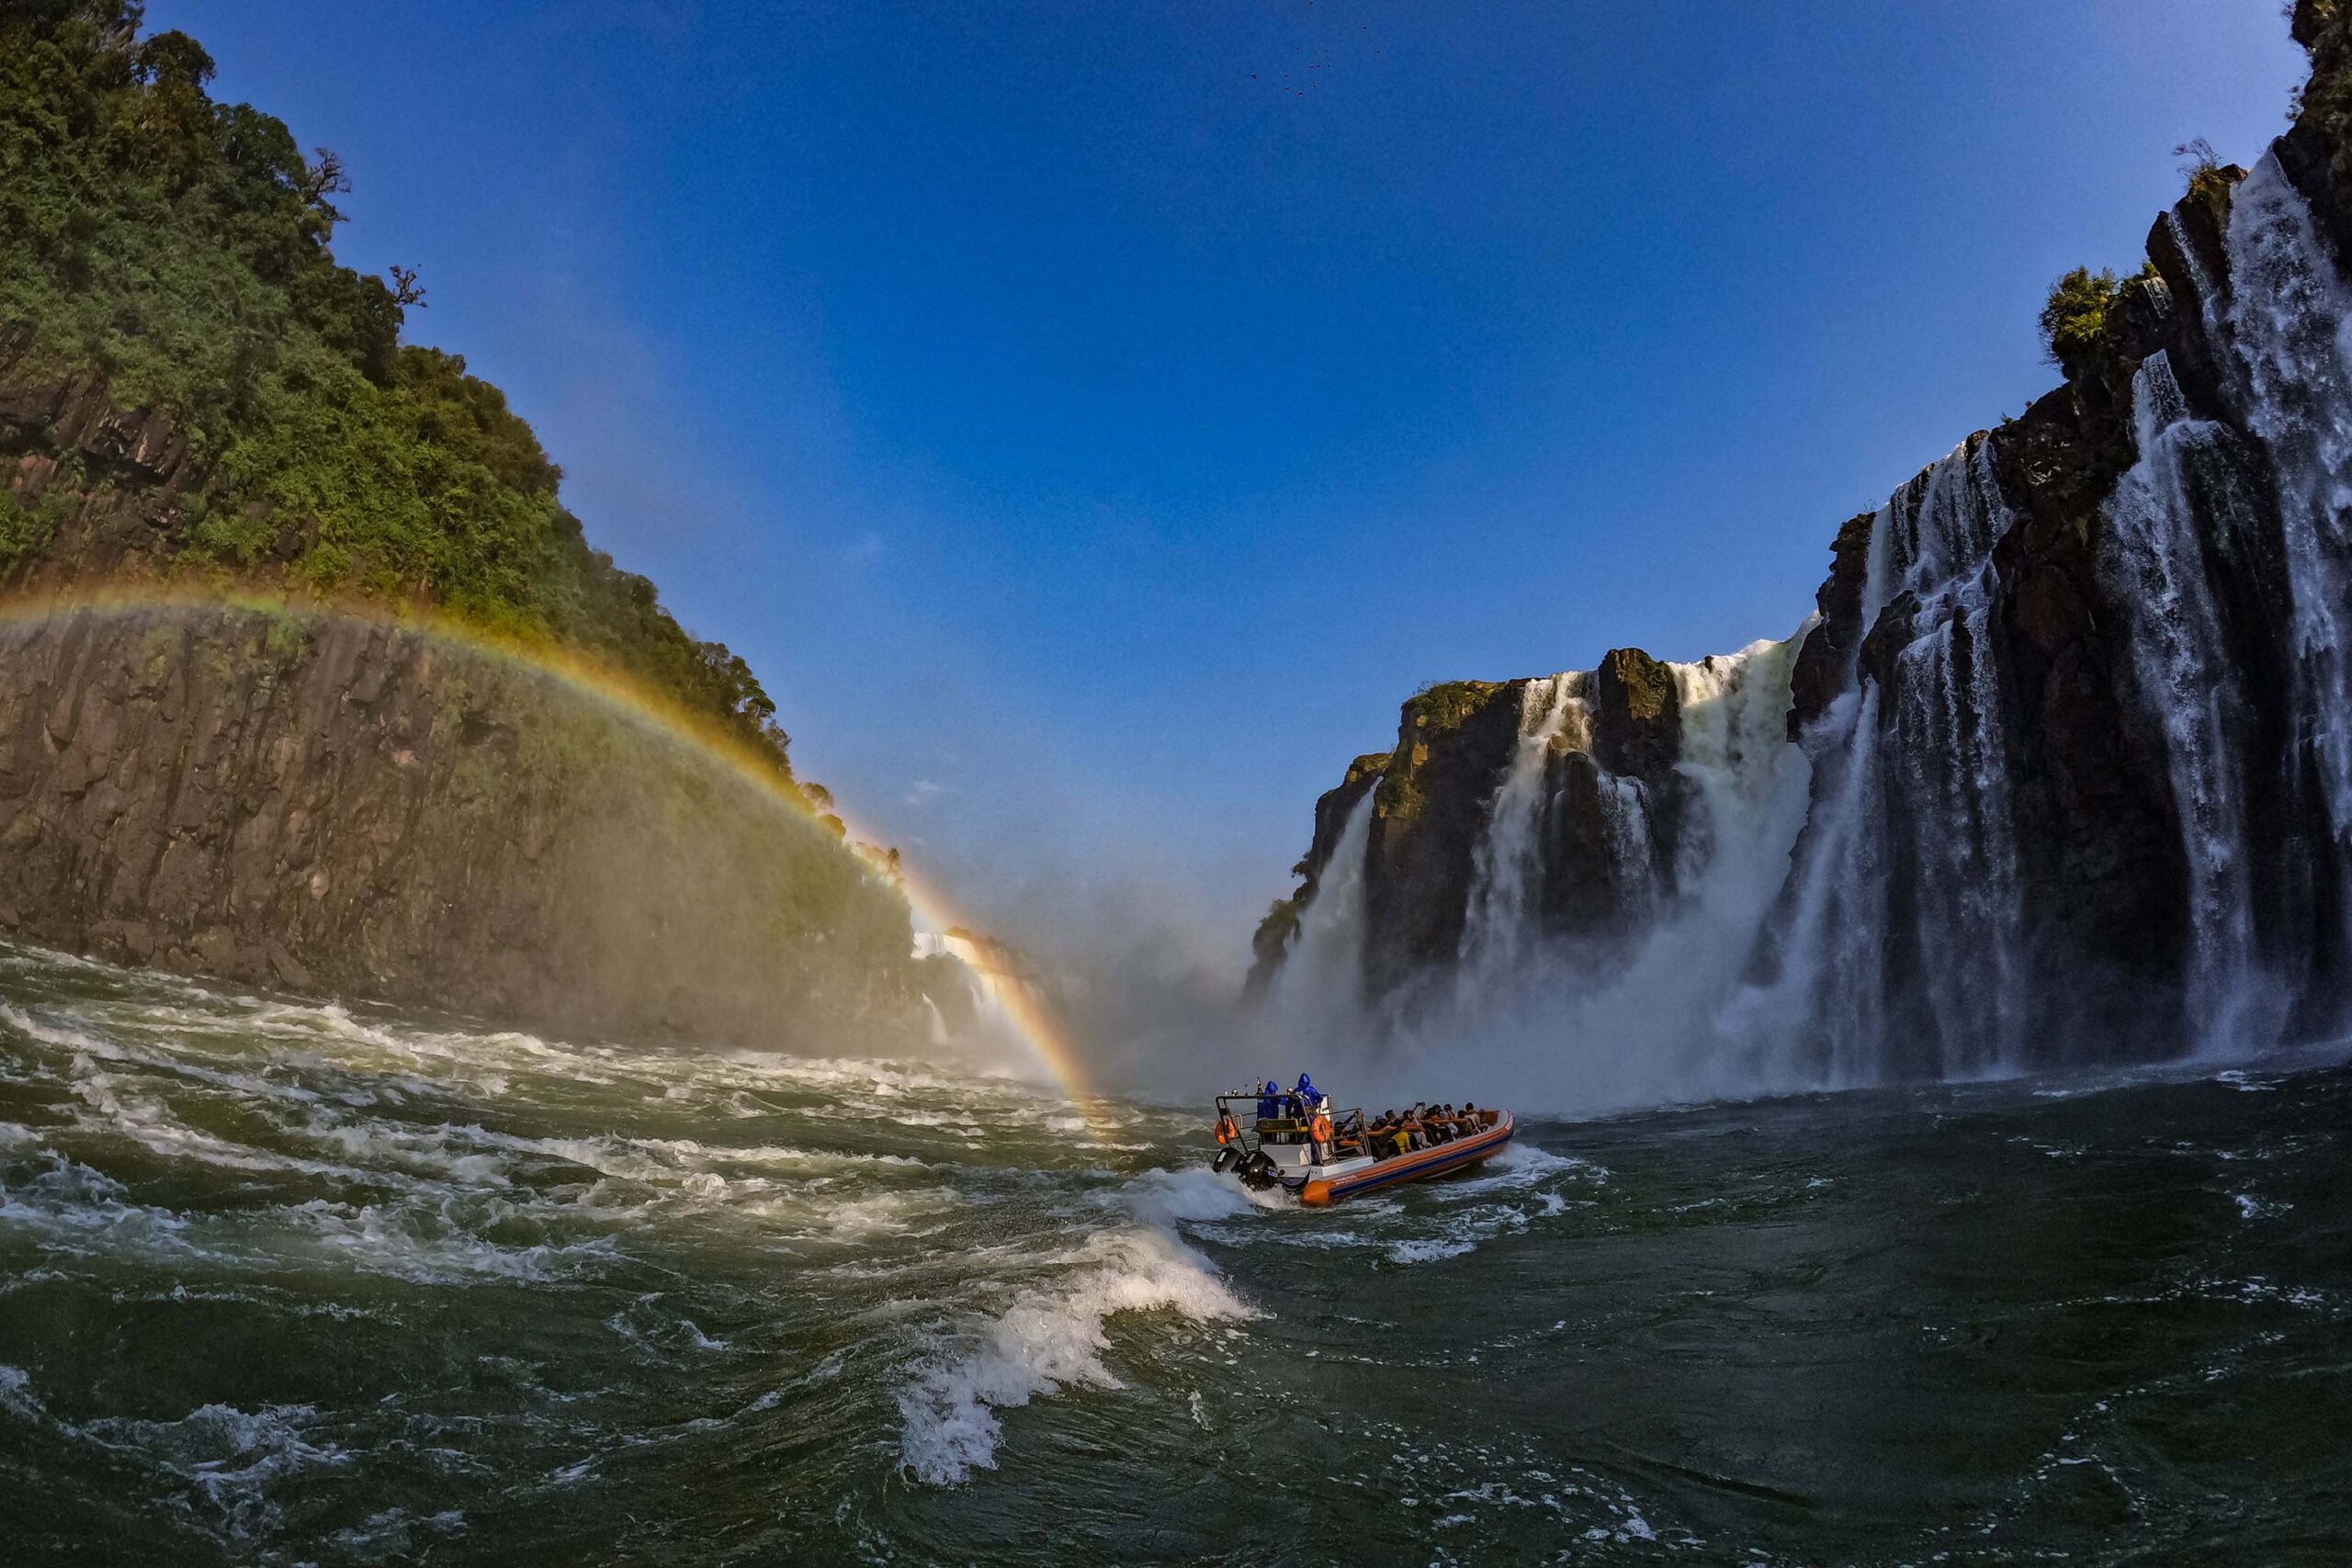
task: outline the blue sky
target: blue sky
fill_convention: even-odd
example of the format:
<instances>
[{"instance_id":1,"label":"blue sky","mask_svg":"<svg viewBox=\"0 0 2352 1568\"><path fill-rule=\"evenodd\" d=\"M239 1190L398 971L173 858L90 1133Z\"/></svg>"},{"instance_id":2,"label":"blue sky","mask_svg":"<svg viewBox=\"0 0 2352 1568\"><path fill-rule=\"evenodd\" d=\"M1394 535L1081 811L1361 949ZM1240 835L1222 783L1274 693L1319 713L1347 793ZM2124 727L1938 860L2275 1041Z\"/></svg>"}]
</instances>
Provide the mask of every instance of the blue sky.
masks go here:
<instances>
[{"instance_id":1,"label":"blue sky","mask_svg":"<svg viewBox=\"0 0 2352 1568\"><path fill-rule=\"evenodd\" d=\"M1354 754L1390 744L1397 703L1424 681L1584 667L1612 645L1687 659L1791 631L1809 608L1836 525L1943 450L2052 385L2031 323L2047 282L2072 264L2135 265L2150 219L2179 188L2172 147L2197 135L2247 163L2278 130L2302 62L2267 0L1438 5L1301 0L1166 5L373 4L153 0L149 25L194 31L218 57L221 95L251 99L345 157L356 183L338 253L356 266L416 265L430 295L410 335L463 354L537 424L594 541L653 579L688 627L744 652L778 701L803 772L1011 930L1041 908L1159 912L1233 956L1306 841L1310 804Z\"/></svg>"}]
</instances>

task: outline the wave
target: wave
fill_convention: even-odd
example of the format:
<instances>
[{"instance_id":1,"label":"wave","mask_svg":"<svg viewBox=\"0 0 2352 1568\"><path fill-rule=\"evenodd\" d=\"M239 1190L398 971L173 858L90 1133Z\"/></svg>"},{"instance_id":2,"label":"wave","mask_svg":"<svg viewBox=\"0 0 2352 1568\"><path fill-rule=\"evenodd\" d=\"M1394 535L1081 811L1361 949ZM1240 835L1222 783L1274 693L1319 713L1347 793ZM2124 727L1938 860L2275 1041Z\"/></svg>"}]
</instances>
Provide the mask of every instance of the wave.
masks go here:
<instances>
[{"instance_id":1,"label":"wave","mask_svg":"<svg viewBox=\"0 0 2352 1568\"><path fill-rule=\"evenodd\" d=\"M1110 1390L1124 1386L1108 1366L1106 1320L1116 1314L1170 1311L1193 1323L1250 1319L1260 1314L1233 1292L1218 1269L1175 1234L1179 1223L1232 1216L1251 1207L1238 1185L1194 1169L1152 1171L1127 1184L1114 1200L1143 1223L1091 1235L1058 1264L1068 1271L1051 1283L1023 1289L994 1316L964 1322L955 1332L960 1348L933 1354L898 1400L902 1421L900 1468L916 1480L939 1486L964 1483L977 1468L994 1468L1002 1428L997 1412L1074 1386Z\"/></svg>"},{"instance_id":2,"label":"wave","mask_svg":"<svg viewBox=\"0 0 2352 1568\"><path fill-rule=\"evenodd\" d=\"M1074 1384L1110 1390L1123 1386L1102 1359L1109 1347L1104 1320L1117 1313L1170 1310L1195 1323L1255 1315L1198 1256L1162 1231L1135 1230L1090 1237L1077 1276L1051 1287L1023 1292L1010 1307L978 1326L975 1344L964 1353L937 1360L899 1395L902 1467L916 1479L933 1484L961 1483L977 1468L993 1468L1002 1429L996 1413Z\"/></svg>"}]
</instances>

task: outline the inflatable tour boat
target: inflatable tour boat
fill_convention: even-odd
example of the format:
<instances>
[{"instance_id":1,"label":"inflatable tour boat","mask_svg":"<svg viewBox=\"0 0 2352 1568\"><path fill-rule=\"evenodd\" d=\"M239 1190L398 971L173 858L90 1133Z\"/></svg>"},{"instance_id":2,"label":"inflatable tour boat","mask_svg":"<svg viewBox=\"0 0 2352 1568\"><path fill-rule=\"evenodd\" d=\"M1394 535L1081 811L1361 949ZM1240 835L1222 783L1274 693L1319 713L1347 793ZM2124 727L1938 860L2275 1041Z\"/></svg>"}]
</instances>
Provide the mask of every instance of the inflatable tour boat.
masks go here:
<instances>
[{"instance_id":1,"label":"inflatable tour boat","mask_svg":"<svg viewBox=\"0 0 2352 1568\"><path fill-rule=\"evenodd\" d=\"M1216 1096L1218 1152L1211 1168L1257 1189L1283 1188L1315 1207L1473 1166L1503 1149L1512 1136L1513 1119L1508 1111L1469 1110L1451 1119L1430 1111L1397 1127L1367 1125L1361 1109L1334 1113L1326 1100L1308 1108L1295 1094L1238 1092ZM1283 1114L1260 1115L1271 1104Z\"/></svg>"}]
</instances>

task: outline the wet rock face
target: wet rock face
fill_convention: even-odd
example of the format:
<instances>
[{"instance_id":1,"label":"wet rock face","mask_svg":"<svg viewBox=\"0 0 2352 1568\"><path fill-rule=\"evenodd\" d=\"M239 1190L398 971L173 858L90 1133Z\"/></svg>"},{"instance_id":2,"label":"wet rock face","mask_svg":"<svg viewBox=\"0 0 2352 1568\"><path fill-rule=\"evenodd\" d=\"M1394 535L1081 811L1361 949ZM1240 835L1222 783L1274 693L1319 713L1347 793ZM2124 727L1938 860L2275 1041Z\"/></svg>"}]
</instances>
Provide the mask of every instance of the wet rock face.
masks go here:
<instances>
[{"instance_id":1,"label":"wet rock face","mask_svg":"<svg viewBox=\"0 0 2352 1568\"><path fill-rule=\"evenodd\" d=\"M252 612L17 610L0 616L0 935L248 984L460 1010L527 1028L792 1046L912 1035L919 1021L906 905L832 838L718 764L546 673L363 618ZM0 501L42 530L37 549L0 557L0 589L21 605L72 603L86 585L123 596L202 584L181 581L187 520L213 498L167 410L125 411L93 372L41 373L25 332L0 326ZM277 560L295 559L311 541L289 523L268 547Z\"/></svg>"},{"instance_id":2,"label":"wet rock face","mask_svg":"<svg viewBox=\"0 0 2352 1568\"><path fill-rule=\"evenodd\" d=\"M1404 705L1397 745L1377 787L1367 853L1366 980L1374 994L1383 993L1427 965L1450 960L1460 948L1476 842L1485 830L1487 807L1518 745L1525 682L1462 682L1434 687Z\"/></svg>"},{"instance_id":3,"label":"wet rock face","mask_svg":"<svg viewBox=\"0 0 2352 1568\"><path fill-rule=\"evenodd\" d=\"M1375 998L1451 968L1462 955L1479 875L1478 854L1516 760L1526 752L1529 848L1539 867L1531 880L1532 912L1544 930L1561 938L1623 934L1660 893L1671 895L1688 786L1677 768L1682 745L1679 690L1671 669L1637 649L1616 649L1594 671L1540 682L1455 682L1431 687L1403 705L1396 750L1356 758L1341 784L1317 800L1313 846L1296 869L1304 882L1260 926L1250 989L1263 990L1283 961L1300 917L1321 887L1351 813L1368 791L1376 791L1365 852L1364 980Z\"/></svg>"},{"instance_id":4,"label":"wet rock face","mask_svg":"<svg viewBox=\"0 0 2352 1568\"><path fill-rule=\"evenodd\" d=\"M1635 649L1618 649L1606 654L1593 675L1591 755L1604 770L1621 775L1656 779L1670 771L1679 752L1679 710L1678 692L1670 671L1660 661Z\"/></svg>"},{"instance_id":5,"label":"wet rock face","mask_svg":"<svg viewBox=\"0 0 2352 1568\"><path fill-rule=\"evenodd\" d=\"M751 1045L820 1046L842 1032L912 1027L907 910L821 830L681 743L628 722L551 676L365 620L239 612L61 613L0 621L0 931L15 939L242 983L445 1008L550 1031L642 1037L678 1033Z\"/></svg>"},{"instance_id":6,"label":"wet rock face","mask_svg":"<svg viewBox=\"0 0 2352 1568\"><path fill-rule=\"evenodd\" d=\"M1844 523L1834 538L1830 574L1815 596L1819 620L1802 647L1792 680L1792 694L1787 732L1789 740L1799 740L1804 729L1818 720L1833 700L1846 689L1865 627L1861 624L1872 513L1862 513Z\"/></svg>"},{"instance_id":7,"label":"wet rock face","mask_svg":"<svg viewBox=\"0 0 2352 1568\"><path fill-rule=\"evenodd\" d=\"M1314 811L1314 833L1307 853L1292 869L1301 881L1295 894L1276 901L1252 936L1253 963L1245 983L1245 995L1259 995L1270 986L1297 933L1301 913L1317 894L1350 817L1365 795L1376 787L1391 761L1391 752L1361 755L1351 763L1340 785L1318 797Z\"/></svg>"}]
</instances>

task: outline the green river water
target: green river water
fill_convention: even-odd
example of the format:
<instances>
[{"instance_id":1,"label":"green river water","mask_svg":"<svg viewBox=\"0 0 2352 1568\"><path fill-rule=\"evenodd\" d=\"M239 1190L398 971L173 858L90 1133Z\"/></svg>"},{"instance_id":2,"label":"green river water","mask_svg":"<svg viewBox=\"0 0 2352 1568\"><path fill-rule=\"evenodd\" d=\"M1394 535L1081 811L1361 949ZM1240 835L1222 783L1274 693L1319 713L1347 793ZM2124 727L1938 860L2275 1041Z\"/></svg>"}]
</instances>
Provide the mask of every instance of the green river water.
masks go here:
<instances>
[{"instance_id":1,"label":"green river water","mask_svg":"<svg viewBox=\"0 0 2352 1568\"><path fill-rule=\"evenodd\" d=\"M1080 1109L1023 1081L922 1064L620 1050L232 993L0 948L0 1561L11 1563L1572 1562L2352 1562L2352 1075L2329 1055L2137 1076L1851 1093L1522 1126L1521 1145L1481 1172L1320 1213L1252 1202L1205 1172L1202 1111L1120 1100Z\"/></svg>"}]
</instances>

